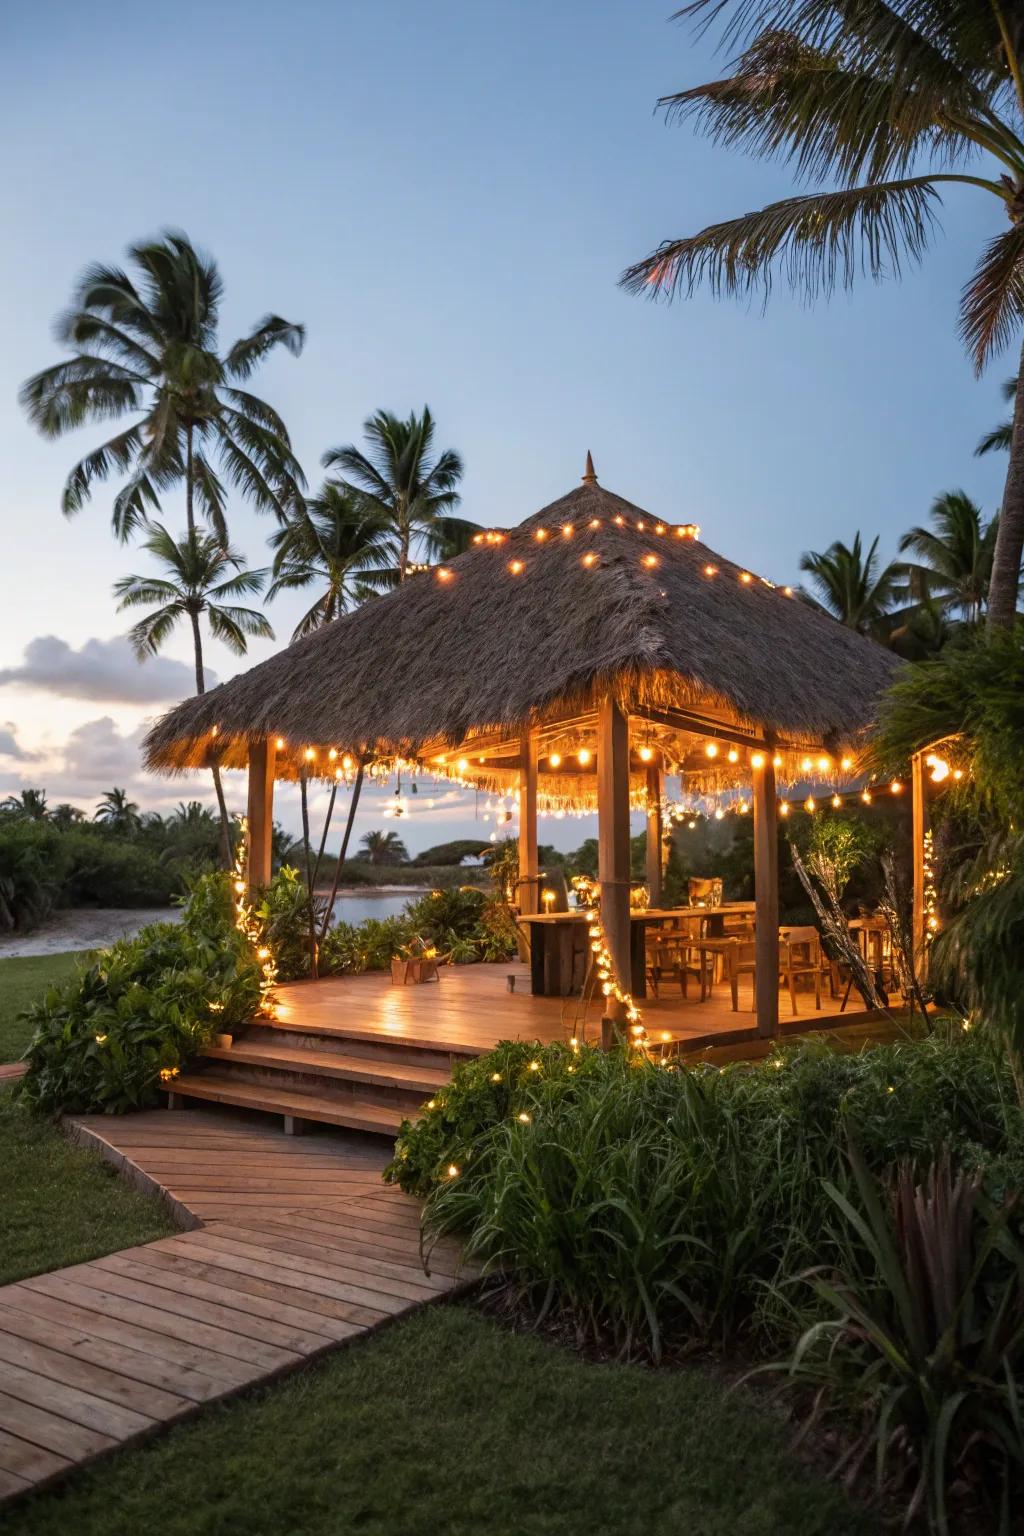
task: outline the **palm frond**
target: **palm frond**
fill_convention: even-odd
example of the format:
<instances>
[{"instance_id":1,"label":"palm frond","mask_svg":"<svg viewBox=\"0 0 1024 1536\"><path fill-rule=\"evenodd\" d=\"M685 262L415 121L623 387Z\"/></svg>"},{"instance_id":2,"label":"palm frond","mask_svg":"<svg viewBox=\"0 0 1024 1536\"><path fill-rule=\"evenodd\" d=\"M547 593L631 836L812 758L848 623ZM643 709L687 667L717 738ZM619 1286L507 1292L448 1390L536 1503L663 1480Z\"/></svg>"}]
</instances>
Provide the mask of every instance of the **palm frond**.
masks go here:
<instances>
[{"instance_id":1,"label":"palm frond","mask_svg":"<svg viewBox=\"0 0 1024 1536\"><path fill-rule=\"evenodd\" d=\"M973 355L976 372L980 373L992 352L1003 348L1018 336L1024 316L1024 225L1016 224L989 242L971 280L965 288L961 301L959 334Z\"/></svg>"},{"instance_id":2,"label":"palm frond","mask_svg":"<svg viewBox=\"0 0 1024 1536\"><path fill-rule=\"evenodd\" d=\"M625 271L619 283L630 292L673 297L681 290L690 293L704 280L715 294L747 294L760 288L768 298L777 269L792 288L809 299L833 291L838 283L848 287L862 271L875 279L898 274L904 261L920 261L936 222L935 205L939 200L934 177L918 176L894 182L788 198L760 210L709 227L692 237L666 242L653 254Z\"/></svg>"},{"instance_id":3,"label":"palm frond","mask_svg":"<svg viewBox=\"0 0 1024 1536\"><path fill-rule=\"evenodd\" d=\"M142 408L144 378L103 358L84 354L41 371L27 380L19 390L19 399L33 425L47 438L56 438L92 420L108 419Z\"/></svg>"},{"instance_id":4,"label":"palm frond","mask_svg":"<svg viewBox=\"0 0 1024 1536\"><path fill-rule=\"evenodd\" d=\"M244 568L225 580L210 588L210 597L217 599L260 593L263 589L269 573L266 569L252 569Z\"/></svg>"},{"instance_id":5,"label":"palm frond","mask_svg":"<svg viewBox=\"0 0 1024 1536\"><path fill-rule=\"evenodd\" d=\"M217 606L210 604L206 610L211 632L236 654L241 655L246 654L248 638L274 639L274 631L265 616L257 611L235 606Z\"/></svg>"},{"instance_id":6,"label":"palm frond","mask_svg":"<svg viewBox=\"0 0 1024 1536\"><path fill-rule=\"evenodd\" d=\"M148 524L150 511L160 511L159 497L149 475L142 469L122 489L115 498L112 511L112 524L115 535L120 542L126 542L137 529Z\"/></svg>"},{"instance_id":7,"label":"palm frond","mask_svg":"<svg viewBox=\"0 0 1024 1536\"><path fill-rule=\"evenodd\" d=\"M73 467L66 482L62 496L62 510L67 517L79 511L89 499L94 481L104 481L115 470L123 472L130 468L141 448L143 440L141 424L135 424L88 454Z\"/></svg>"},{"instance_id":8,"label":"palm frond","mask_svg":"<svg viewBox=\"0 0 1024 1536\"><path fill-rule=\"evenodd\" d=\"M689 119L715 143L743 148L759 156L777 156L794 165L800 179L818 179L832 173L851 186L863 177L872 181L907 173L922 151L942 155L947 163L974 153L971 127L985 131L968 116L955 128L948 119L948 91L933 97L916 80L894 79L879 69L849 67L840 40L826 49L813 47L792 32L766 31L758 36L731 76L665 97L659 103L671 121Z\"/></svg>"},{"instance_id":9,"label":"palm frond","mask_svg":"<svg viewBox=\"0 0 1024 1536\"><path fill-rule=\"evenodd\" d=\"M981 437L974 451L975 456L984 456L991 452L1000 451L1010 451L1012 440L1013 424L1011 420L999 424L996 428L992 429Z\"/></svg>"},{"instance_id":10,"label":"palm frond","mask_svg":"<svg viewBox=\"0 0 1024 1536\"><path fill-rule=\"evenodd\" d=\"M130 642L138 657L143 660L147 655L156 655L169 637L186 611L180 602L175 601L146 616L130 629L128 636Z\"/></svg>"},{"instance_id":11,"label":"palm frond","mask_svg":"<svg viewBox=\"0 0 1024 1536\"><path fill-rule=\"evenodd\" d=\"M235 342L226 355L225 366L228 375L237 379L247 379L259 364L275 347L282 346L295 357L301 353L305 338L305 326L288 322L275 315L268 315L257 325L247 337Z\"/></svg>"}]
</instances>

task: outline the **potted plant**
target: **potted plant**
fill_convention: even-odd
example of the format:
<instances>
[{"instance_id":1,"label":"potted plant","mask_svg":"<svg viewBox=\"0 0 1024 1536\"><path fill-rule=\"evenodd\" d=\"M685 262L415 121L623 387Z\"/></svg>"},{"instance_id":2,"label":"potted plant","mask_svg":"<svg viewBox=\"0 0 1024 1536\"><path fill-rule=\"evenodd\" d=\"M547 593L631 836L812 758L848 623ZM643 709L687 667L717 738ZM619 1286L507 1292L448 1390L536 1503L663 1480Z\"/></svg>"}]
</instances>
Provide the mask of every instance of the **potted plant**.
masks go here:
<instances>
[{"instance_id":1,"label":"potted plant","mask_svg":"<svg viewBox=\"0 0 1024 1536\"><path fill-rule=\"evenodd\" d=\"M417 936L404 945L397 956L393 956L391 962L392 982L396 984L422 983L438 979L438 952L436 946L429 941Z\"/></svg>"}]
</instances>

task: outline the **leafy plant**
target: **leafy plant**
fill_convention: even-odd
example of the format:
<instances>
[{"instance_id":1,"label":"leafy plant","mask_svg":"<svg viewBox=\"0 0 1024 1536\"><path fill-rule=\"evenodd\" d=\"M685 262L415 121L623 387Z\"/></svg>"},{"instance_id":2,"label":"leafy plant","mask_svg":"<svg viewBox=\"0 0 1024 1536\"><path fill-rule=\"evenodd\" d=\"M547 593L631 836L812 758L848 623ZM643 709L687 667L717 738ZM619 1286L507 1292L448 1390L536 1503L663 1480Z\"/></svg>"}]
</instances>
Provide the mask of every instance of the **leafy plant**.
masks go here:
<instances>
[{"instance_id":1,"label":"leafy plant","mask_svg":"<svg viewBox=\"0 0 1024 1536\"><path fill-rule=\"evenodd\" d=\"M120 1113L154 1103L162 1077L172 1076L220 1030L229 1030L254 1015L260 1000L260 972L247 940L234 926L232 895L227 877L207 875L194 882L179 924L157 923L104 951L73 980L51 991L25 1015L35 1030L26 1054L28 1071L18 1088L22 1098L33 1110Z\"/></svg>"},{"instance_id":2,"label":"leafy plant","mask_svg":"<svg viewBox=\"0 0 1024 1536\"><path fill-rule=\"evenodd\" d=\"M456 1069L451 1082L400 1133L387 1177L426 1199L428 1232L459 1232L473 1255L513 1282L520 1296L536 1309L558 1312L583 1334L609 1339L624 1353L657 1353L670 1345L741 1335L762 1347L807 1325L809 1300L796 1294L792 1277L839 1254L823 1181L845 1189L851 1177L841 1150L855 1126L869 1168L882 1173L903 1156L927 1161L947 1145L957 1167L976 1169L995 1189L1019 1176L1024 1126L1007 1066L993 1037L950 1025L919 1041L840 1056L822 1043L805 1043L756 1065L684 1069L584 1047L511 1043Z\"/></svg>"},{"instance_id":3,"label":"leafy plant","mask_svg":"<svg viewBox=\"0 0 1024 1536\"><path fill-rule=\"evenodd\" d=\"M954 1172L944 1155L919 1178L911 1162L899 1165L888 1212L884 1194L855 1149L850 1157L857 1198L829 1183L824 1187L842 1218L838 1274L814 1273L809 1283L833 1316L814 1324L800 1339L787 1371L790 1386L815 1389L815 1413L837 1410L860 1423L860 1432L843 1456L855 1468L872 1456L879 1491L899 1491L907 1525L924 1512L930 1528L945 1536L949 1529L951 1484L969 1485L974 1498L1009 1531L1009 1513L1021 1495L1024 1473L1024 1248L1008 1231L1008 1211L983 1200L979 1173Z\"/></svg>"},{"instance_id":4,"label":"leafy plant","mask_svg":"<svg viewBox=\"0 0 1024 1536\"><path fill-rule=\"evenodd\" d=\"M255 916L259 926L259 943L269 946L274 954L278 977L282 982L310 975L310 898L305 880L294 866L284 865L260 893L255 908ZM327 902L313 893L313 922L318 930Z\"/></svg>"}]
</instances>

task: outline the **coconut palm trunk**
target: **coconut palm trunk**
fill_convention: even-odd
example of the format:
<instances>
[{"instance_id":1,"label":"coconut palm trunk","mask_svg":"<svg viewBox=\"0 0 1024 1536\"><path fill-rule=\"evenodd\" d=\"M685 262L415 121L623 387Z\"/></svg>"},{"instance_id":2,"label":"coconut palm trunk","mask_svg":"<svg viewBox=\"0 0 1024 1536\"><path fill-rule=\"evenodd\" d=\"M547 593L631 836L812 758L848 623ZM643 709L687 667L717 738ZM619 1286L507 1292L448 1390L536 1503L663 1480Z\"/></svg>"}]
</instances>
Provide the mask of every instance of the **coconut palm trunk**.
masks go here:
<instances>
[{"instance_id":1,"label":"coconut palm trunk","mask_svg":"<svg viewBox=\"0 0 1024 1536\"><path fill-rule=\"evenodd\" d=\"M988 600L988 626L991 631L1011 628L1015 619L1021 562L1024 551L1024 346L1022 352L1015 393L1010 457L999 521Z\"/></svg>"},{"instance_id":2,"label":"coconut palm trunk","mask_svg":"<svg viewBox=\"0 0 1024 1536\"><path fill-rule=\"evenodd\" d=\"M211 766L211 770L219 809L221 829L220 837L222 866L226 871L231 868L231 849L230 822L220 774L219 766L215 763ZM193 636L197 694L205 694L205 685L201 633L198 613L192 610L190 617ZM190 533L190 538L195 536Z\"/></svg>"}]
</instances>

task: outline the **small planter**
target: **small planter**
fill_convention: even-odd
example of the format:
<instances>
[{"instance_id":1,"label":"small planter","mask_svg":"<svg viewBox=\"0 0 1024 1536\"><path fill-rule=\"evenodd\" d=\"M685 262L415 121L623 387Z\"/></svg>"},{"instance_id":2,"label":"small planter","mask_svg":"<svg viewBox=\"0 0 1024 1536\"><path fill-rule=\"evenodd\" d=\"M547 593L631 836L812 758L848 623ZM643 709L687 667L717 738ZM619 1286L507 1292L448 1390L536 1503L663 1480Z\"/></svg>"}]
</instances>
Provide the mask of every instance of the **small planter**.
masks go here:
<instances>
[{"instance_id":1,"label":"small planter","mask_svg":"<svg viewBox=\"0 0 1024 1536\"><path fill-rule=\"evenodd\" d=\"M215 1044L218 1049L225 1050L231 1049L233 1042L233 1035L229 1033L220 1033L215 1036Z\"/></svg>"},{"instance_id":2,"label":"small planter","mask_svg":"<svg viewBox=\"0 0 1024 1536\"><path fill-rule=\"evenodd\" d=\"M415 958L393 957L391 961L391 975L393 984L423 983L438 980L438 969L436 957L421 957Z\"/></svg>"}]
</instances>

